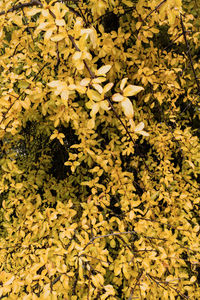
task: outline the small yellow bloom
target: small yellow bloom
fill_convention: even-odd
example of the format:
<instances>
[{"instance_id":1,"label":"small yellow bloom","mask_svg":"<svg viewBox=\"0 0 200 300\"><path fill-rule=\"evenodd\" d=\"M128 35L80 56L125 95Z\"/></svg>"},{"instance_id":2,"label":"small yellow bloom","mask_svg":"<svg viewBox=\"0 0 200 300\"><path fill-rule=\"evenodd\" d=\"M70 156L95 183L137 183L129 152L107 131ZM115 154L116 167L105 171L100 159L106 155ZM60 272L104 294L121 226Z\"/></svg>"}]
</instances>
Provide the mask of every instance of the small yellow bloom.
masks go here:
<instances>
[{"instance_id":1,"label":"small yellow bloom","mask_svg":"<svg viewBox=\"0 0 200 300\"><path fill-rule=\"evenodd\" d=\"M128 78L123 78L120 85L120 89L122 93L117 93L112 96L112 100L116 102L120 102L123 109L124 113L128 119L132 119L134 114L133 106L132 103L128 97L131 96L133 96L145 89L143 87L132 85L128 85L126 88L125 86L127 82Z\"/></svg>"},{"instance_id":2,"label":"small yellow bloom","mask_svg":"<svg viewBox=\"0 0 200 300\"><path fill-rule=\"evenodd\" d=\"M98 112L100 108L107 111L110 110L109 104L107 100L104 99L106 93L112 88L113 84L114 83L110 83L106 84L103 88L100 84L95 84L92 84L95 90L92 89L88 89L87 94L87 95L90 100L87 104L87 107L91 109L90 115L92 116L90 117L95 117L95 116Z\"/></svg>"},{"instance_id":3,"label":"small yellow bloom","mask_svg":"<svg viewBox=\"0 0 200 300\"><path fill-rule=\"evenodd\" d=\"M65 138L65 135L63 133L59 133L58 130L54 130L53 134L50 136L50 140L52 140L56 138L57 138L63 146L64 143L63 138Z\"/></svg>"}]
</instances>

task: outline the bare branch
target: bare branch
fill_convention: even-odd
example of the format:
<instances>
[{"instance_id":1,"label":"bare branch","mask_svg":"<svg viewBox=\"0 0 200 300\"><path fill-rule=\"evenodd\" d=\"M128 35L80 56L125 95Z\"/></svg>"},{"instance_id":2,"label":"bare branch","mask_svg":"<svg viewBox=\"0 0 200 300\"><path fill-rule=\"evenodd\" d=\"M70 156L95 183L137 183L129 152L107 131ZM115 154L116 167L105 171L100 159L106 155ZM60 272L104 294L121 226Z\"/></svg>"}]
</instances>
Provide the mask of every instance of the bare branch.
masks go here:
<instances>
[{"instance_id":1,"label":"bare branch","mask_svg":"<svg viewBox=\"0 0 200 300\"><path fill-rule=\"evenodd\" d=\"M1 121L0 122L0 126L4 120L5 120L6 116L11 110L15 103L15 101L14 101L9 108L6 113L5 112ZM42 66L42 67L35 76L34 75L33 81L37 79L37 78L45 67L50 63L47 63ZM12 96L16 98L16 100L20 99L20 98L24 93L24 91L22 91L17 98L14 96ZM6 125L6 126L4 130L6 130L6 129L8 126L10 122ZM28 88L31 86L29 85L27 88Z\"/></svg>"},{"instance_id":2,"label":"bare branch","mask_svg":"<svg viewBox=\"0 0 200 300\"><path fill-rule=\"evenodd\" d=\"M43 7L42 3L38 0L32 0L29 2L25 3L21 3L17 5L14 5L13 7L6 11L2 11L0 12L0 16L3 15L8 14L6 13L12 12L17 10L22 9L26 7L39 6Z\"/></svg>"},{"instance_id":3,"label":"bare branch","mask_svg":"<svg viewBox=\"0 0 200 300\"><path fill-rule=\"evenodd\" d=\"M96 76L95 75L89 67L86 61L84 60L83 59L84 64L90 75L93 80ZM68 35L70 40L71 40L72 44L76 50L77 51L81 52L79 51L81 51L76 44L73 37L70 35Z\"/></svg>"},{"instance_id":4,"label":"bare branch","mask_svg":"<svg viewBox=\"0 0 200 300\"><path fill-rule=\"evenodd\" d=\"M79 256L81 257L82 256L92 258L90 259L98 260L100 262L105 263L109 265L111 264L111 263L103 260L87 254L85 254L84 253Z\"/></svg>"},{"instance_id":5,"label":"bare branch","mask_svg":"<svg viewBox=\"0 0 200 300\"><path fill-rule=\"evenodd\" d=\"M51 283L51 291L53 288L54 283L55 284L60 280L61 276L60 274L58 277L54 279Z\"/></svg>"},{"instance_id":6,"label":"bare branch","mask_svg":"<svg viewBox=\"0 0 200 300\"><path fill-rule=\"evenodd\" d=\"M167 0L164 0L158 4L155 8L156 9L151 10L149 14L145 17L145 20L154 12L158 10Z\"/></svg>"},{"instance_id":7,"label":"bare branch","mask_svg":"<svg viewBox=\"0 0 200 300\"><path fill-rule=\"evenodd\" d=\"M169 287L169 288L174 290L181 298L185 299L189 299L191 298L183 294L177 289L173 287L170 285L169 286L169 282L166 281L164 282L165 286L162 285L161 283L164 283L162 282L158 281L155 277L149 274L146 275L150 278L148 279L152 280L154 282L159 286L166 290L168 289L165 287L166 286Z\"/></svg>"},{"instance_id":8,"label":"bare branch","mask_svg":"<svg viewBox=\"0 0 200 300\"><path fill-rule=\"evenodd\" d=\"M116 111L113 105L111 100L108 97L107 99L110 105L112 110L116 116L117 118L120 122L124 128L126 132L134 146L139 146L135 144L133 139L126 125L125 125L120 117ZM149 174L153 175L152 174L147 164L146 163L145 159L140 155L141 159L142 157L143 162L145 165L145 166L149 173Z\"/></svg>"},{"instance_id":9,"label":"bare branch","mask_svg":"<svg viewBox=\"0 0 200 300\"><path fill-rule=\"evenodd\" d=\"M90 239L90 240L85 246L82 250L83 252L90 244L94 244L92 243L97 239L99 239L111 236L117 236L129 234L134 234L138 235L139 234L135 231L127 231L123 232L120 232L112 233L104 235L97 236ZM146 238L151 240L153 239L165 241L167 240L164 238L153 237L147 236L143 236Z\"/></svg>"},{"instance_id":10,"label":"bare branch","mask_svg":"<svg viewBox=\"0 0 200 300\"><path fill-rule=\"evenodd\" d=\"M88 246L94 242L94 240L103 238L111 236L117 236L125 234L137 234L137 232L135 231L125 231L127 232L123 232L111 233L106 235L102 235L94 237L91 239L90 240L85 246L82 251L84 251Z\"/></svg>"},{"instance_id":11,"label":"bare branch","mask_svg":"<svg viewBox=\"0 0 200 300\"><path fill-rule=\"evenodd\" d=\"M138 275L136 279L136 281L133 287L132 289L131 287L131 292L129 297L128 300L132 300L133 299L133 295L137 285L138 285L141 278L143 274L143 269Z\"/></svg>"},{"instance_id":12,"label":"bare branch","mask_svg":"<svg viewBox=\"0 0 200 300\"><path fill-rule=\"evenodd\" d=\"M180 18L182 30L184 38L185 43L187 48L187 54L189 59L193 74L194 74L195 81L197 85L198 93L200 96L200 85L197 77L196 72L194 68L194 64L193 63L191 54L189 44L187 39L185 27L183 23L182 14L180 14Z\"/></svg>"}]
</instances>

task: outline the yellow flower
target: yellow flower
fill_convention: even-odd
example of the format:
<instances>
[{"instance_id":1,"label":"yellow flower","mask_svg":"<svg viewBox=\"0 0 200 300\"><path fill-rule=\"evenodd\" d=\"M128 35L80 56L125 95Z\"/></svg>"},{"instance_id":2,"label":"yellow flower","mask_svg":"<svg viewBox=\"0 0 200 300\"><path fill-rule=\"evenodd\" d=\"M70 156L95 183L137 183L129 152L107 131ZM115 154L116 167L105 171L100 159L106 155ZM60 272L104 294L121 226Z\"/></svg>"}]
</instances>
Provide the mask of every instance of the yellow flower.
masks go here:
<instances>
[{"instance_id":1,"label":"yellow flower","mask_svg":"<svg viewBox=\"0 0 200 300\"><path fill-rule=\"evenodd\" d=\"M128 119L132 119L134 114L133 106L132 103L128 97L131 96L133 96L145 89L143 87L132 85L128 85L126 88L125 86L127 82L128 78L124 78L121 83L120 86L121 93L117 93L112 96L112 100L116 102L120 102L123 109L124 113Z\"/></svg>"},{"instance_id":2,"label":"yellow flower","mask_svg":"<svg viewBox=\"0 0 200 300\"><path fill-rule=\"evenodd\" d=\"M92 85L95 89L96 90L90 89L88 89L87 94L87 95L90 100L87 104L87 107L91 109L90 115L92 116L90 117L95 117L95 116L98 112L100 109L100 108L107 111L110 109L109 104L107 100L104 100L105 93L106 93L112 88L113 84L114 83L108 83L102 88L103 87L99 84L92 84Z\"/></svg>"},{"instance_id":3,"label":"yellow flower","mask_svg":"<svg viewBox=\"0 0 200 300\"><path fill-rule=\"evenodd\" d=\"M57 138L63 146L64 143L63 138L65 138L65 135L63 133L59 133L58 130L54 130L53 134L50 136L50 140L52 140L56 138Z\"/></svg>"},{"instance_id":4,"label":"yellow flower","mask_svg":"<svg viewBox=\"0 0 200 300\"><path fill-rule=\"evenodd\" d=\"M86 103L86 107L90 109L91 109L90 116L93 118L88 121L88 128L93 129L95 125L95 117L96 115L99 111L101 108L103 111L107 111L110 110L109 104L107 100L104 99L106 93L112 88L113 84L114 83L110 83L106 84L103 88L100 84L94 83L92 85L94 89L88 89L87 94L87 95L90 100Z\"/></svg>"},{"instance_id":5,"label":"yellow flower","mask_svg":"<svg viewBox=\"0 0 200 300\"><path fill-rule=\"evenodd\" d=\"M131 122L131 127L134 131L136 134L140 134L144 136L149 136L149 132L148 134L147 132L143 130L145 125L143 124L145 123L141 122L137 125L135 126L134 122Z\"/></svg>"}]
</instances>

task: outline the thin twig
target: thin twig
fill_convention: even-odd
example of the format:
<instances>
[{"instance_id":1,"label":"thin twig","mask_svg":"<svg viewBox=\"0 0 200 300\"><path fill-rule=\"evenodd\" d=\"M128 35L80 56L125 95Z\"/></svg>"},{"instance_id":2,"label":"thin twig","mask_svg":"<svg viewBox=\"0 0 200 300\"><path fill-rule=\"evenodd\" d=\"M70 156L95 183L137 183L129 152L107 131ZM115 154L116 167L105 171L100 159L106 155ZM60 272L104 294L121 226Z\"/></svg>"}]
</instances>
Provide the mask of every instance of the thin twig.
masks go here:
<instances>
[{"instance_id":1,"label":"thin twig","mask_svg":"<svg viewBox=\"0 0 200 300\"><path fill-rule=\"evenodd\" d=\"M86 61L85 60L84 58L83 61L83 62L90 75L92 79L96 78L96 77L95 75L89 67ZM68 35L70 40L71 40L72 44L76 50L76 51L80 52L81 51L77 45L76 44L74 38L70 35Z\"/></svg>"},{"instance_id":2,"label":"thin twig","mask_svg":"<svg viewBox=\"0 0 200 300\"><path fill-rule=\"evenodd\" d=\"M155 8L156 9L151 10L149 14L145 17L144 21L154 12L158 10L167 0L164 0L158 4Z\"/></svg>"},{"instance_id":3,"label":"thin twig","mask_svg":"<svg viewBox=\"0 0 200 300\"><path fill-rule=\"evenodd\" d=\"M75 277L74 275L75 278L74 283L72 289L72 294L75 295L76 295L76 287L78 282L79 272L78 274L79 264L79 260L78 263L77 269L75 273Z\"/></svg>"},{"instance_id":4,"label":"thin twig","mask_svg":"<svg viewBox=\"0 0 200 300\"><path fill-rule=\"evenodd\" d=\"M189 44L187 39L185 27L183 23L182 14L180 14L180 18L182 30L184 38L185 43L187 48L187 54L189 59L193 74L194 74L195 81L197 85L198 93L200 96L200 85L197 77L196 72L194 68L194 66L191 54Z\"/></svg>"},{"instance_id":5,"label":"thin twig","mask_svg":"<svg viewBox=\"0 0 200 300\"><path fill-rule=\"evenodd\" d=\"M53 289L53 285L55 284L60 280L61 276L60 274L59 276L52 281L50 285L51 285L51 292Z\"/></svg>"},{"instance_id":6,"label":"thin twig","mask_svg":"<svg viewBox=\"0 0 200 300\"><path fill-rule=\"evenodd\" d=\"M15 100L11 105L7 111L3 116L2 120L0 121L0 125L1 125L3 121L4 121L6 116L11 110L15 103ZM49 63L47 63L44 65L43 66L34 77L32 81L36 80L36 79L42 71ZM17 98L14 96L16 99L17 100L19 100L21 96L26 92L22 91ZM5 131L8 126L10 122L9 122L5 128L5 130L4 128ZM30 87L31 84L29 84L29 85L26 89Z\"/></svg>"},{"instance_id":7,"label":"thin twig","mask_svg":"<svg viewBox=\"0 0 200 300\"><path fill-rule=\"evenodd\" d=\"M131 292L129 297L128 300L132 300L133 299L133 295L137 285L138 285L141 278L143 274L143 269L138 275L136 279L136 281L133 287L131 288Z\"/></svg>"},{"instance_id":8,"label":"thin twig","mask_svg":"<svg viewBox=\"0 0 200 300\"><path fill-rule=\"evenodd\" d=\"M43 4L38 0L32 0L29 2L25 3L21 3L17 5L15 5L11 8L6 11L2 11L0 12L0 16L4 15L10 12L13 12L17 10L22 9L26 7L39 6L43 7Z\"/></svg>"},{"instance_id":9,"label":"thin twig","mask_svg":"<svg viewBox=\"0 0 200 300\"><path fill-rule=\"evenodd\" d=\"M94 237L91 239L90 240L85 246L82 251L84 251L88 246L94 242L94 240L103 238L111 236L115 236L127 234L137 234L137 232L135 231L125 231L127 232L122 232L112 233L104 235L102 235Z\"/></svg>"},{"instance_id":10,"label":"thin twig","mask_svg":"<svg viewBox=\"0 0 200 300\"><path fill-rule=\"evenodd\" d=\"M90 244L94 244L92 243L97 239L105 238L111 236L117 236L129 234L134 234L138 235L139 234L135 231L128 231L124 232L120 232L112 233L104 235L100 235L92 238L90 240L84 247L82 250L83 252ZM159 240L166 241L166 239L165 238L153 237L148 236L144 236L144 238L146 238L150 240L154 239Z\"/></svg>"},{"instance_id":11,"label":"thin twig","mask_svg":"<svg viewBox=\"0 0 200 300\"><path fill-rule=\"evenodd\" d=\"M166 290L167 290L167 288L159 283L154 277L149 274L145 274L147 275L147 278L148 276L150 280L154 282L159 286Z\"/></svg>"},{"instance_id":12,"label":"thin twig","mask_svg":"<svg viewBox=\"0 0 200 300\"><path fill-rule=\"evenodd\" d=\"M134 141L126 125L125 125L120 117L116 111L113 105L111 100L108 97L107 99L110 105L112 110L116 116L117 118L120 122L124 128L126 132L134 146L138 146L134 143ZM147 164L146 163L145 159L140 155L141 159L142 157L143 162L145 165L145 166L150 174L151 174L151 172Z\"/></svg>"},{"instance_id":13,"label":"thin twig","mask_svg":"<svg viewBox=\"0 0 200 300\"><path fill-rule=\"evenodd\" d=\"M112 263L103 260L96 257L94 257L90 255L84 253L79 256L81 257L82 256L92 258L90 259L98 260L100 262L105 263L109 265Z\"/></svg>"},{"instance_id":14,"label":"thin twig","mask_svg":"<svg viewBox=\"0 0 200 300\"><path fill-rule=\"evenodd\" d=\"M171 289L172 289L180 296L185 299L190 299L189 297L183 294L177 289L169 285L169 283L165 281L164 284ZM159 286L166 290L168 289L160 283L161 282L156 280L158 279L155 279L155 277L149 274L146 275Z\"/></svg>"}]
</instances>

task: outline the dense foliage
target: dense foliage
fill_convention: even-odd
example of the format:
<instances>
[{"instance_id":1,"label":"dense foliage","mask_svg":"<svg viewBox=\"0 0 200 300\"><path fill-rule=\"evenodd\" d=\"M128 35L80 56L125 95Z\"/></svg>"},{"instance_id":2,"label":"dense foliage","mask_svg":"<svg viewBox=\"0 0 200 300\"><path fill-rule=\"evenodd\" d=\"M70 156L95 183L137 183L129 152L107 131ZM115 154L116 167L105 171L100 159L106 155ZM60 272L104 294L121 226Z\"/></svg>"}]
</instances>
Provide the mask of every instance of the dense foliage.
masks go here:
<instances>
[{"instance_id":1,"label":"dense foliage","mask_svg":"<svg viewBox=\"0 0 200 300\"><path fill-rule=\"evenodd\" d=\"M199 209L200 197L200 133L199 122L200 112L199 97L200 93L199 74L200 34L198 18L200 11L197 1L165 0L97 0L50 1L44 0L0 0L0 141L1 145L0 162L0 219L1 223L0 248L0 299L129 299L199 299L200 289L200 225Z\"/></svg>"}]
</instances>

